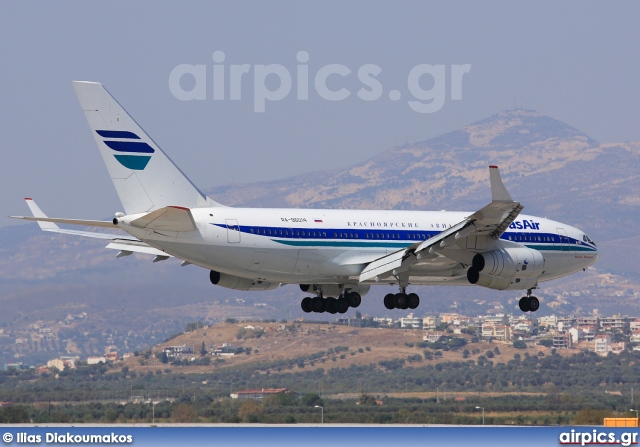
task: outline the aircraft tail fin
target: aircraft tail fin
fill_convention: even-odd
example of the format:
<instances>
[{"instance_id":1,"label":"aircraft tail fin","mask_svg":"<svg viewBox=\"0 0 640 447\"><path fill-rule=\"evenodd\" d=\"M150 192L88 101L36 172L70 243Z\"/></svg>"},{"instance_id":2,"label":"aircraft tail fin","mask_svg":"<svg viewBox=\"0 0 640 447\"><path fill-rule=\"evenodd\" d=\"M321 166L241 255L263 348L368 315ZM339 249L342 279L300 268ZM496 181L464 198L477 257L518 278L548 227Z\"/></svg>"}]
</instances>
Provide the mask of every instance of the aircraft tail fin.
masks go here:
<instances>
[{"instance_id":1,"label":"aircraft tail fin","mask_svg":"<svg viewBox=\"0 0 640 447\"><path fill-rule=\"evenodd\" d=\"M179 206L191 208L221 206L203 194L171 160L99 82L71 81L91 130L123 206L126 214L149 212L169 206Z\"/></svg>"}]
</instances>

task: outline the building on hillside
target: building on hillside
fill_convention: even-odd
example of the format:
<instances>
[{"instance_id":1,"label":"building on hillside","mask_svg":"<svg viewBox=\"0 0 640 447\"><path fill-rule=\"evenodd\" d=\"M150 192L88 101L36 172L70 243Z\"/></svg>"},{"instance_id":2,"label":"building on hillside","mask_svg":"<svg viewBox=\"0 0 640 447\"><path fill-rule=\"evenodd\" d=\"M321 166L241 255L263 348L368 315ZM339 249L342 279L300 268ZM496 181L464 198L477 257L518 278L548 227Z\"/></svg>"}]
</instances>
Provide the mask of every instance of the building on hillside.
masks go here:
<instances>
[{"instance_id":1,"label":"building on hillside","mask_svg":"<svg viewBox=\"0 0 640 447\"><path fill-rule=\"evenodd\" d=\"M604 330L620 330L624 329L627 318L626 318L619 314L608 317L602 317L600 320L600 327Z\"/></svg>"},{"instance_id":2,"label":"building on hillside","mask_svg":"<svg viewBox=\"0 0 640 447\"><path fill-rule=\"evenodd\" d=\"M261 400L265 397L273 395L282 394L287 394L292 392L286 388L263 388L258 390L247 390L237 391L230 394L230 397L233 399L245 400L252 399L257 400Z\"/></svg>"},{"instance_id":3,"label":"building on hillside","mask_svg":"<svg viewBox=\"0 0 640 447\"><path fill-rule=\"evenodd\" d=\"M611 334L598 334L594 340L594 351L599 354L604 354L608 353L611 349Z\"/></svg>"},{"instance_id":4,"label":"building on hillside","mask_svg":"<svg viewBox=\"0 0 640 447\"><path fill-rule=\"evenodd\" d=\"M351 327L361 327L362 321L360 318L350 317L339 317L337 318L336 319L336 323L339 324Z\"/></svg>"},{"instance_id":5,"label":"building on hillside","mask_svg":"<svg viewBox=\"0 0 640 447\"><path fill-rule=\"evenodd\" d=\"M423 329L434 329L438 327L441 323L441 321L439 317L435 316L427 316L423 317L422 325Z\"/></svg>"},{"instance_id":6,"label":"building on hillside","mask_svg":"<svg viewBox=\"0 0 640 447\"><path fill-rule=\"evenodd\" d=\"M633 331L630 337L630 342L633 343L640 343L640 329L636 329L638 330Z\"/></svg>"},{"instance_id":7,"label":"building on hillside","mask_svg":"<svg viewBox=\"0 0 640 447\"><path fill-rule=\"evenodd\" d=\"M440 321L443 323L450 324L455 320L459 319L459 315L456 313L441 313L439 317Z\"/></svg>"},{"instance_id":8,"label":"building on hillside","mask_svg":"<svg viewBox=\"0 0 640 447\"><path fill-rule=\"evenodd\" d=\"M423 317L414 317L413 313L409 313L406 317L400 319L400 328L418 329L422 329Z\"/></svg>"},{"instance_id":9,"label":"building on hillside","mask_svg":"<svg viewBox=\"0 0 640 447\"><path fill-rule=\"evenodd\" d=\"M223 343L221 346L211 345L207 351L213 355L220 356L234 356L236 352L237 348L233 346L229 343Z\"/></svg>"},{"instance_id":10,"label":"building on hillside","mask_svg":"<svg viewBox=\"0 0 640 447\"><path fill-rule=\"evenodd\" d=\"M89 356L87 359L87 364L90 365L98 364L102 362L102 363L106 363L107 361L105 357L106 356Z\"/></svg>"},{"instance_id":11,"label":"building on hillside","mask_svg":"<svg viewBox=\"0 0 640 447\"><path fill-rule=\"evenodd\" d=\"M599 318L596 316L584 316L582 317L577 317L575 323L578 327L589 326L598 327L599 325Z\"/></svg>"},{"instance_id":12,"label":"building on hillside","mask_svg":"<svg viewBox=\"0 0 640 447\"><path fill-rule=\"evenodd\" d=\"M508 325L497 325L491 324L487 325L483 324L482 329L482 339L490 339L502 341L511 341L512 338L511 329Z\"/></svg>"},{"instance_id":13,"label":"building on hillside","mask_svg":"<svg viewBox=\"0 0 640 447\"><path fill-rule=\"evenodd\" d=\"M553 336L553 347L557 349L569 349L573 347L572 338L569 331L562 334L558 334Z\"/></svg>"},{"instance_id":14,"label":"building on hillside","mask_svg":"<svg viewBox=\"0 0 640 447\"><path fill-rule=\"evenodd\" d=\"M613 354L618 354L622 353L625 349L625 342L613 342L612 344L611 342L610 352L615 353Z\"/></svg>"},{"instance_id":15,"label":"building on hillside","mask_svg":"<svg viewBox=\"0 0 640 447\"><path fill-rule=\"evenodd\" d=\"M425 332L424 336L423 337L423 341L434 343L446 337L442 333L436 332Z\"/></svg>"},{"instance_id":16,"label":"building on hillside","mask_svg":"<svg viewBox=\"0 0 640 447\"><path fill-rule=\"evenodd\" d=\"M577 319L573 316L560 316L558 317L557 318L557 322L556 326L559 331L563 331L577 324Z\"/></svg>"},{"instance_id":17,"label":"building on hillside","mask_svg":"<svg viewBox=\"0 0 640 447\"><path fill-rule=\"evenodd\" d=\"M76 368L76 364L80 357L73 356L75 357L64 356L59 358L51 360L47 362L47 367L51 368L55 368L62 372L66 368L72 369Z\"/></svg>"},{"instance_id":18,"label":"building on hillside","mask_svg":"<svg viewBox=\"0 0 640 447\"><path fill-rule=\"evenodd\" d=\"M533 331L534 326L532 320L524 317L519 317L521 318L515 319L511 322L511 327L512 333L517 333L521 335L527 339Z\"/></svg>"},{"instance_id":19,"label":"building on hillside","mask_svg":"<svg viewBox=\"0 0 640 447\"><path fill-rule=\"evenodd\" d=\"M491 314L482 316L482 323L483 327L491 325L498 326L506 326L510 323L507 315L503 313L498 313L496 314Z\"/></svg>"},{"instance_id":20,"label":"building on hillside","mask_svg":"<svg viewBox=\"0 0 640 447\"><path fill-rule=\"evenodd\" d=\"M6 364L6 362L3 366L3 370L6 371L22 371L30 369L29 365L26 365L22 362L15 362L17 363L12 363Z\"/></svg>"},{"instance_id":21,"label":"building on hillside","mask_svg":"<svg viewBox=\"0 0 640 447\"><path fill-rule=\"evenodd\" d=\"M640 319L632 319L630 322L630 331L633 332L637 330L640 330Z\"/></svg>"},{"instance_id":22,"label":"building on hillside","mask_svg":"<svg viewBox=\"0 0 640 447\"><path fill-rule=\"evenodd\" d=\"M565 332L570 335L572 345L573 344L577 344L582 337L583 339L583 332L578 329L574 327Z\"/></svg>"},{"instance_id":23,"label":"building on hillside","mask_svg":"<svg viewBox=\"0 0 640 447\"><path fill-rule=\"evenodd\" d=\"M584 326L579 329L582 333L582 338L583 338L587 341L591 341L595 338L597 333L596 328L595 326Z\"/></svg>"},{"instance_id":24,"label":"building on hillside","mask_svg":"<svg viewBox=\"0 0 640 447\"><path fill-rule=\"evenodd\" d=\"M538 326L543 328L548 331L552 329L556 329L557 328L558 318L554 315L550 315L552 316L544 316L539 318L538 321Z\"/></svg>"},{"instance_id":25,"label":"building on hillside","mask_svg":"<svg viewBox=\"0 0 640 447\"><path fill-rule=\"evenodd\" d=\"M374 316L373 321L378 323L381 326L392 326L393 324L393 320L392 318L382 317L375 317Z\"/></svg>"},{"instance_id":26,"label":"building on hillside","mask_svg":"<svg viewBox=\"0 0 640 447\"><path fill-rule=\"evenodd\" d=\"M164 348L164 352L166 353L168 358L177 358L186 355L192 355L193 351L192 347L184 345L178 346L169 346Z\"/></svg>"},{"instance_id":27,"label":"building on hillside","mask_svg":"<svg viewBox=\"0 0 640 447\"><path fill-rule=\"evenodd\" d=\"M113 352L109 352L104 355L106 362L116 362L118 359L118 352L116 351L111 351Z\"/></svg>"}]
</instances>

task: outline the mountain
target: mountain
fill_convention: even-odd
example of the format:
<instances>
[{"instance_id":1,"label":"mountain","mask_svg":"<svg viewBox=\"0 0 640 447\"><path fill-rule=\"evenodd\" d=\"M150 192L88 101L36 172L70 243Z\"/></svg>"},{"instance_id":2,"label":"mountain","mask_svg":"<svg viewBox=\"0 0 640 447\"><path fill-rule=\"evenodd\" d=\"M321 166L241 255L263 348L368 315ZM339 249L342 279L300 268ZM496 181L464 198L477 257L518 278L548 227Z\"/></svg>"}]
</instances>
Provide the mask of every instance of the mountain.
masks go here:
<instances>
[{"instance_id":1,"label":"mountain","mask_svg":"<svg viewBox=\"0 0 640 447\"><path fill-rule=\"evenodd\" d=\"M394 147L360 164L334 170L304 174L277 181L219 186L205 191L217 201L231 206L385 209L438 209L475 211L490 201L487 165L500 165L503 179L512 196L525 206L525 213L549 217L582 228L598 243L602 257L592 270L544 285L538 294L544 304L538 313L619 313L640 315L640 271L635 250L640 241L634 230L640 207L640 178L638 174L640 142L602 144L569 125L531 110L507 110L458 130L428 140ZM42 233L35 224L0 228L0 300L3 310L0 319L0 359L45 357L74 352L85 354L100 353L108 344L131 351L155 343L184 328L187 321L219 321L231 317L291 319L303 315L299 308L300 291L293 285L267 292L241 292L210 286L207 272L194 266L181 268L175 259L153 264L148 256L135 255L119 259L99 241ZM424 298L418 315L453 310L472 315L494 309L514 310L518 292L500 292L479 288L430 287L420 293ZM360 309L363 314L400 316L383 308L381 298L390 289L379 286L366 296ZM53 330L57 337L47 338L48 330Z\"/></svg>"}]
</instances>

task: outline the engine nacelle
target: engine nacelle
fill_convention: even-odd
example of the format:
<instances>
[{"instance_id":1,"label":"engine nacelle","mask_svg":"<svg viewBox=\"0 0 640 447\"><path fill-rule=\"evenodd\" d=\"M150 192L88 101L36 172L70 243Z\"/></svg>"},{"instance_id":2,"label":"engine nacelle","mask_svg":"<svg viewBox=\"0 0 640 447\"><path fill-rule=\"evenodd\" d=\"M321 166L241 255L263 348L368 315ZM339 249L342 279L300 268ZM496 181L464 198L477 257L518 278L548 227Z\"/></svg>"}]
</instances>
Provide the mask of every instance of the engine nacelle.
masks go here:
<instances>
[{"instance_id":1,"label":"engine nacelle","mask_svg":"<svg viewBox=\"0 0 640 447\"><path fill-rule=\"evenodd\" d=\"M210 279L212 284L231 289L244 291L253 290L271 290L277 288L279 284L278 283L266 282L239 277L218 272L211 270L210 275Z\"/></svg>"},{"instance_id":2,"label":"engine nacelle","mask_svg":"<svg viewBox=\"0 0 640 447\"><path fill-rule=\"evenodd\" d=\"M542 273L544 266L544 258L540 252L536 250L524 247L517 248L504 248L476 254L473 258L472 265L477 271L492 276L510 278L516 276L520 278L537 278Z\"/></svg>"},{"instance_id":3,"label":"engine nacelle","mask_svg":"<svg viewBox=\"0 0 640 447\"><path fill-rule=\"evenodd\" d=\"M524 277L513 277L493 276L480 272L473 266L467 270L467 280L472 284L498 290L526 290L534 287L537 283L537 277L530 278Z\"/></svg>"}]
</instances>

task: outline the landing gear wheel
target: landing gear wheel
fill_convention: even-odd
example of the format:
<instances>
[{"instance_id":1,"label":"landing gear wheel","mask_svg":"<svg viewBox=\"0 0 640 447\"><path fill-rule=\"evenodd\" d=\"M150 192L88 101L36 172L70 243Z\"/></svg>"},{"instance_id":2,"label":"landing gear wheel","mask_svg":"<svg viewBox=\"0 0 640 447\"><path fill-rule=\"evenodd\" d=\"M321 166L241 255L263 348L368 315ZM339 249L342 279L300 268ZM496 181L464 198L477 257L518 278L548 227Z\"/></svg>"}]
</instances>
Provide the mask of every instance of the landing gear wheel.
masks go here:
<instances>
[{"instance_id":1,"label":"landing gear wheel","mask_svg":"<svg viewBox=\"0 0 640 447\"><path fill-rule=\"evenodd\" d=\"M396 308L405 310L408 309L409 305L407 295L403 293L399 293L394 295L395 305Z\"/></svg>"},{"instance_id":2,"label":"landing gear wheel","mask_svg":"<svg viewBox=\"0 0 640 447\"><path fill-rule=\"evenodd\" d=\"M303 311L303 312L308 313L312 312L312 299L309 297L305 297L307 298L303 298L301 302L301 307Z\"/></svg>"},{"instance_id":3,"label":"landing gear wheel","mask_svg":"<svg viewBox=\"0 0 640 447\"><path fill-rule=\"evenodd\" d=\"M529 312L530 310L529 306L528 297L522 297L519 301L519 307L522 312Z\"/></svg>"},{"instance_id":4,"label":"landing gear wheel","mask_svg":"<svg viewBox=\"0 0 640 447\"><path fill-rule=\"evenodd\" d=\"M355 292L350 292L345 295L345 297L350 307L355 308L359 307L362 301L361 295L359 293Z\"/></svg>"},{"instance_id":5,"label":"landing gear wheel","mask_svg":"<svg viewBox=\"0 0 640 447\"><path fill-rule=\"evenodd\" d=\"M333 314L337 313L337 300L334 298L332 298L331 297L326 299L325 304L325 309L327 313Z\"/></svg>"},{"instance_id":6,"label":"landing gear wheel","mask_svg":"<svg viewBox=\"0 0 640 447\"><path fill-rule=\"evenodd\" d=\"M419 296L415 293L411 293L407 295L408 307L411 309L415 309L419 306L420 302Z\"/></svg>"},{"instance_id":7,"label":"landing gear wheel","mask_svg":"<svg viewBox=\"0 0 640 447\"><path fill-rule=\"evenodd\" d=\"M384 300L383 302L386 309L390 310L395 309L395 299L394 294L389 294L385 295Z\"/></svg>"},{"instance_id":8,"label":"landing gear wheel","mask_svg":"<svg viewBox=\"0 0 640 447\"><path fill-rule=\"evenodd\" d=\"M313 312L320 313L324 312L325 310L325 300L321 297L314 297L316 298L312 298L312 308Z\"/></svg>"},{"instance_id":9,"label":"landing gear wheel","mask_svg":"<svg viewBox=\"0 0 640 447\"><path fill-rule=\"evenodd\" d=\"M540 305L538 298L534 296L530 296L528 299L528 307L531 312L536 312L538 309Z\"/></svg>"},{"instance_id":10,"label":"landing gear wheel","mask_svg":"<svg viewBox=\"0 0 640 447\"><path fill-rule=\"evenodd\" d=\"M345 298L340 298L336 300L337 308L337 312L341 314L343 314L347 312L349 308L349 304Z\"/></svg>"}]
</instances>

